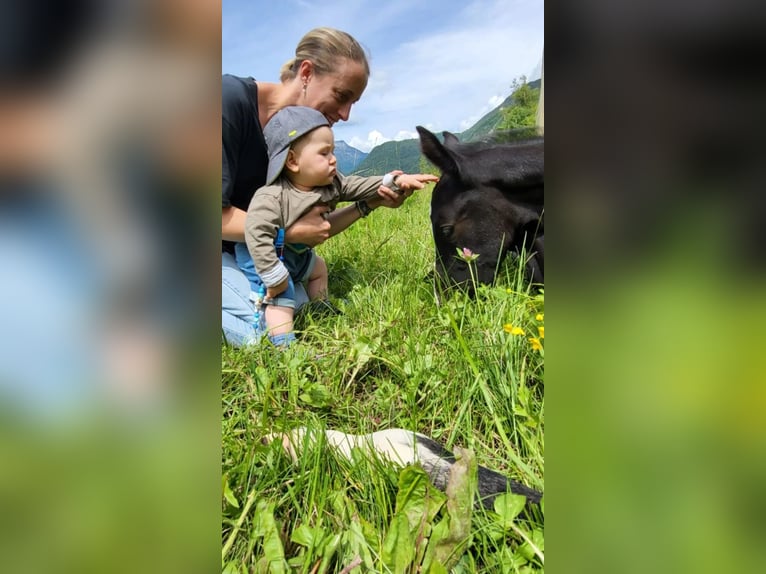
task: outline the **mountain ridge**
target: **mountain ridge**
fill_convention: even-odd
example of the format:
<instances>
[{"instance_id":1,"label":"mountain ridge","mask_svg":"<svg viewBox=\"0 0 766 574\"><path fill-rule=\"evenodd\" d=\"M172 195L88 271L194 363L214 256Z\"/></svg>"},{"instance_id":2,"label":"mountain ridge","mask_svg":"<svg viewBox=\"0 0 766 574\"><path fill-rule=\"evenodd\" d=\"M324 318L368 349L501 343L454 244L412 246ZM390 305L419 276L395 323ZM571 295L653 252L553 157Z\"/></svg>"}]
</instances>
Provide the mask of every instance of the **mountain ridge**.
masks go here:
<instances>
[{"instance_id":1,"label":"mountain ridge","mask_svg":"<svg viewBox=\"0 0 766 574\"><path fill-rule=\"evenodd\" d=\"M334 155L336 156L338 169L342 174L351 174L369 154L349 145L344 140L337 140L335 143Z\"/></svg>"},{"instance_id":2,"label":"mountain ridge","mask_svg":"<svg viewBox=\"0 0 766 574\"><path fill-rule=\"evenodd\" d=\"M407 173L420 173L420 164L421 152L418 138L386 142L373 148L351 173L365 176L382 175L396 169L400 169ZM503 119L502 109L513 104L513 94L511 94L499 105L483 116L469 128L459 133L455 133L459 140L463 142L475 141L489 134L499 126ZM527 84L533 89L540 88L541 81L538 79Z\"/></svg>"}]
</instances>

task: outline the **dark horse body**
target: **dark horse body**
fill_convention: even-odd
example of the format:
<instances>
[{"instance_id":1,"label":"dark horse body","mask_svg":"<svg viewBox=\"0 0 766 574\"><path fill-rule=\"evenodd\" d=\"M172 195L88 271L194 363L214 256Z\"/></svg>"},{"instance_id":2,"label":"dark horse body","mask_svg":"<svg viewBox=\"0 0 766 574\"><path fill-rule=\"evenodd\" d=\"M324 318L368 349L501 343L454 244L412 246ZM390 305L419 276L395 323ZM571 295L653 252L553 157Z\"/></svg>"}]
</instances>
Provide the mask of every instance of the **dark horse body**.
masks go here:
<instances>
[{"instance_id":1,"label":"dark horse body","mask_svg":"<svg viewBox=\"0 0 766 574\"><path fill-rule=\"evenodd\" d=\"M436 249L436 269L441 277L453 283L471 286L471 273L467 263L458 256L458 250L467 249L480 256L475 260L477 278L480 283L493 283L498 268L509 252L526 253L526 269L531 282L542 285L544 280L544 140L540 136L504 143L489 142L462 143L451 133L445 131L443 144L429 131L418 125L422 153L442 171L440 182L434 187L431 204L431 218Z\"/></svg>"}]
</instances>

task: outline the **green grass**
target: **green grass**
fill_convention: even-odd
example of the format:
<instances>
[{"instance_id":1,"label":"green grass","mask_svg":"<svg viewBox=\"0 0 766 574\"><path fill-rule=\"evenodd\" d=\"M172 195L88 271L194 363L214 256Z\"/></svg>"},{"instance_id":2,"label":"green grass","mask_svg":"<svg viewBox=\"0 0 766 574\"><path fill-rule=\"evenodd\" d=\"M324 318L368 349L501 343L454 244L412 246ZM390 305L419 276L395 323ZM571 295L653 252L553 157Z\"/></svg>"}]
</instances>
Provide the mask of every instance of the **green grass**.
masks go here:
<instances>
[{"instance_id":1,"label":"green grass","mask_svg":"<svg viewBox=\"0 0 766 574\"><path fill-rule=\"evenodd\" d=\"M475 301L457 292L436 304L431 276L434 253L429 217L430 191L416 193L400 210L381 209L317 249L329 266L331 298L345 314L316 321L309 317L297 318L299 341L282 354L265 344L248 350L222 348L223 564L228 572L337 572L359 563L353 572L443 572L445 566L456 572L522 572L543 570L543 522L541 513L521 518L513 496L501 497L495 513L444 502L444 495L423 482L416 468L400 469L382 461L355 455L353 462L338 458L322 444L308 446L298 463L293 464L277 445L261 445L263 435L300 426L330 428L356 434L397 427L425 433L454 451L457 446L469 450L465 457L543 491L544 446L543 351L533 350L530 341L542 326L543 296L528 293L517 261L507 263L496 286L479 288ZM524 328L525 335L512 335L503 328L507 324ZM411 520L415 515L424 517L417 527ZM460 488L472 489L470 480Z\"/></svg>"}]
</instances>

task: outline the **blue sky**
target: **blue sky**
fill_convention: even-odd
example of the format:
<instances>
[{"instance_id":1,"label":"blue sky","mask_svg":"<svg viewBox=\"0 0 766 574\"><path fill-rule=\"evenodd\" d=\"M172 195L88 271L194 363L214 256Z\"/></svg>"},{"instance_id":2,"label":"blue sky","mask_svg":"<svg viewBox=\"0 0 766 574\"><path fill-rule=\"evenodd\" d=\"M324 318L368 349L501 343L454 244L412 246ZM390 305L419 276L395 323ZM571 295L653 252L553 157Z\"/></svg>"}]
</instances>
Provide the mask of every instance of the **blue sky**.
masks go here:
<instances>
[{"instance_id":1,"label":"blue sky","mask_svg":"<svg viewBox=\"0 0 766 574\"><path fill-rule=\"evenodd\" d=\"M529 80L539 77L544 37L544 0L322 0L223 0L222 47L222 72L277 82L280 66L292 56L295 46L305 32L317 26L330 26L350 32L367 50L370 56L371 78L361 99L352 109L350 120L334 125L336 137L365 152L386 140L416 138L415 125L423 125L434 131L447 130L457 132L465 130L509 95L513 79L525 74Z\"/></svg>"}]
</instances>

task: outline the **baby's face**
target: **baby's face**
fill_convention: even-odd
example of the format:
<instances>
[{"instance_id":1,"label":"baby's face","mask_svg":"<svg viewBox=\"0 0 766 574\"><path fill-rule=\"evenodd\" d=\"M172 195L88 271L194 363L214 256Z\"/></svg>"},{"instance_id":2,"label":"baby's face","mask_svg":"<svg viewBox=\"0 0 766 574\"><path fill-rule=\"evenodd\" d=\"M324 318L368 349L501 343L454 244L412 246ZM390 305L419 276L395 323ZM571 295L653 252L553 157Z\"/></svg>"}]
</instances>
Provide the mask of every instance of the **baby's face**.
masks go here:
<instances>
[{"instance_id":1,"label":"baby's face","mask_svg":"<svg viewBox=\"0 0 766 574\"><path fill-rule=\"evenodd\" d=\"M337 172L337 162L334 152L334 137L331 128L323 126L313 130L301 138L293 147L297 169L293 175L295 182L305 186L313 187L330 185Z\"/></svg>"}]
</instances>

